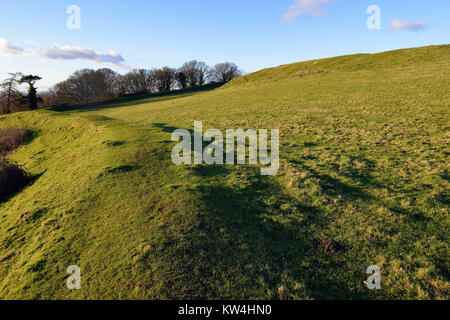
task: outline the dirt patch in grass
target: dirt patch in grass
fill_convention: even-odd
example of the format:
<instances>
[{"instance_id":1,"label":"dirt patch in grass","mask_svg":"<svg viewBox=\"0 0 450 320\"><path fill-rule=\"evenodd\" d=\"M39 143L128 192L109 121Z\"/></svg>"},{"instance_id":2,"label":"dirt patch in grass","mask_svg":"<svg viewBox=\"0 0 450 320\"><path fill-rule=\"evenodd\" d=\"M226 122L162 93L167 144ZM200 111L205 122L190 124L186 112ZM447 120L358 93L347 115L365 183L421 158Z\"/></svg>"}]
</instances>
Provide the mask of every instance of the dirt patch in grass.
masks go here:
<instances>
[{"instance_id":1,"label":"dirt patch in grass","mask_svg":"<svg viewBox=\"0 0 450 320\"><path fill-rule=\"evenodd\" d=\"M138 169L138 167L131 165L123 165L115 167L112 168L108 168L106 169L107 173L113 174L130 172L134 170Z\"/></svg>"},{"instance_id":2,"label":"dirt patch in grass","mask_svg":"<svg viewBox=\"0 0 450 320\"><path fill-rule=\"evenodd\" d=\"M325 251L331 253L336 253L342 251L343 249L342 245L333 240L322 240L320 243L320 247Z\"/></svg>"},{"instance_id":3,"label":"dirt patch in grass","mask_svg":"<svg viewBox=\"0 0 450 320\"><path fill-rule=\"evenodd\" d=\"M21 128L8 128L10 129L0 130L0 157L5 155L11 152L16 149L27 141L31 135L31 132L25 129Z\"/></svg>"},{"instance_id":4,"label":"dirt patch in grass","mask_svg":"<svg viewBox=\"0 0 450 320\"><path fill-rule=\"evenodd\" d=\"M295 73L295 76L300 77L304 77L309 75L313 75L322 73L326 73L325 71L317 70L306 70L302 71Z\"/></svg>"},{"instance_id":5,"label":"dirt patch in grass","mask_svg":"<svg viewBox=\"0 0 450 320\"><path fill-rule=\"evenodd\" d=\"M114 147L121 146L125 144L125 142L121 141L106 141L103 143L109 147Z\"/></svg>"}]
</instances>

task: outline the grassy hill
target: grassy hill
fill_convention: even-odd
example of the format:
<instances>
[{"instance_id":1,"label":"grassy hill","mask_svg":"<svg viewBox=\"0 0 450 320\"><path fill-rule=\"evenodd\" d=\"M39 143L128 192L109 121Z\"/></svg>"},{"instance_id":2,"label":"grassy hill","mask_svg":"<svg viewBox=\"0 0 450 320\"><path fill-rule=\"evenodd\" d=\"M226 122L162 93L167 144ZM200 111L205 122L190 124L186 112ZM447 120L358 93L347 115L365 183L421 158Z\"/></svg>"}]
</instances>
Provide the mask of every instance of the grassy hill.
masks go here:
<instances>
[{"instance_id":1,"label":"grassy hill","mask_svg":"<svg viewBox=\"0 0 450 320\"><path fill-rule=\"evenodd\" d=\"M20 113L0 117L0 128L21 127L33 131L33 140L8 156L35 176L35 182L0 206L0 298L55 299L182 299L186 298L269 299L394 299L450 299L449 268L449 169L450 45L445 45L366 55L347 56L282 66L242 77L219 89L184 93L107 105ZM263 177L256 166L174 166L171 160L171 132L177 128L192 129L194 120L203 120L204 129L279 128L281 133L281 167L278 176ZM377 264L382 270L382 290L369 291L364 284L368 276L363 268ZM82 272L82 290L68 291L65 285L69 265L80 265ZM328 253L322 244L335 240L343 249Z\"/></svg>"}]
</instances>

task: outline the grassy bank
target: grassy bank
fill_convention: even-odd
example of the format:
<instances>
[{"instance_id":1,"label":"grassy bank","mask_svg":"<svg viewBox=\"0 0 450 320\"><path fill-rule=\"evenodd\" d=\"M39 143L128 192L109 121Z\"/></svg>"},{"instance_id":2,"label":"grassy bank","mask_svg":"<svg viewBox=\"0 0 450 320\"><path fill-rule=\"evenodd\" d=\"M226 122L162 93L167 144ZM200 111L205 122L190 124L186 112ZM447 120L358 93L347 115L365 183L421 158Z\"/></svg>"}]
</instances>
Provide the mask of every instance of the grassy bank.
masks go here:
<instances>
[{"instance_id":1,"label":"grassy bank","mask_svg":"<svg viewBox=\"0 0 450 320\"><path fill-rule=\"evenodd\" d=\"M55 299L96 299L119 298L132 299L237 298L260 299L372 299L449 298L449 128L450 46L437 46L370 55L348 56L284 66L245 76L215 90L183 92L114 104L19 113L0 117L0 129L12 127L32 130L33 139L8 156L37 178L32 184L0 206L0 298ZM202 120L204 129L260 128L281 129L281 166L279 174L273 177L260 177L258 168L250 166L174 166L171 161L171 132L177 128L193 129L194 120ZM367 275L363 268L377 264L382 270L382 290L370 291L364 285ZM82 290L69 292L65 285L69 265L80 265L82 272ZM334 240L343 247L335 252L326 252L321 243Z\"/></svg>"}]
</instances>

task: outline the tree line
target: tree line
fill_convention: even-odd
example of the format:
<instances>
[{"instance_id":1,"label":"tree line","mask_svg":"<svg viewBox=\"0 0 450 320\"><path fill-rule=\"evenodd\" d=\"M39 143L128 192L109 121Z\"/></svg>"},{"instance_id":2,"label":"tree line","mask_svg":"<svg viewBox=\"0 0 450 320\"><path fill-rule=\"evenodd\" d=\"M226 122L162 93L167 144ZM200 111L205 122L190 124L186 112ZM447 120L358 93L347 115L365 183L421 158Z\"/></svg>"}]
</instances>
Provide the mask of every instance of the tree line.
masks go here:
<instances>
[{"instance_id":1,"label":"tree line","mask_svg":"<svg viewBox=\"0 0 450 320\"><path fill-rule=\"evenodd\" d=\"M237 65L229 62L218 64L211 68L205 63L194 60L185 63L179 68L165 67L151 70L141 69L136 69L122 75L110 69L106 68L96 70L84 69L76 71L67 79L57 84L39 97L36 92L35 83L42 78L32 75L25 76L19 73L9 74L9 77L0 83L0 113L8 113L21 110L34 110L39 106L87 104L104 101L118 97L156 93L165 93L173 90L200 87L210 82L225 83L230 81L242 74ZM28 84L28 94L24 95L17 89L20 84Z\"/></svg>"}]
</instances>

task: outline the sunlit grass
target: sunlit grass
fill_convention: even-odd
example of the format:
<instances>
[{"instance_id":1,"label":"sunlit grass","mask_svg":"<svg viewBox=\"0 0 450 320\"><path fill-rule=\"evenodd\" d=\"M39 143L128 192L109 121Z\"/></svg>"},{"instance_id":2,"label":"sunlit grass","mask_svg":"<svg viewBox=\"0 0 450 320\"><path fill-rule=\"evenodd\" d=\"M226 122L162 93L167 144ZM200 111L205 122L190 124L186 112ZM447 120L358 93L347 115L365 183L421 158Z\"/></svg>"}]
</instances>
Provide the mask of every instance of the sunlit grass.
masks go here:
<instances>
[{"instance_id":1,"label":"sunlit grass","mask_svg":"<svg viewBox=\"0 0 450 320\"><path fill-rule=\"evenodd\" d=\"M450 46L439 46L380 54L334 58L330 60L291 65L246 76L224 87L210 91L185 93L104 107L80 108L64 112L48 111L27 112L0 117L0 128L18 127L32 130L34 139L9 156L37 178L34 183L0 206L0 298L59 299L90 298L163 299L182 298L319 299L347 298L356 299L449 299L449 168ZM281 129L281 166L279 176L263 178L253 166L176 166L172 164L170 134L176 128L192 129L195 120L202 120L204 128L232 129L236 128ZM363 270L372 264L382 268L382 290L370 291L363 285L368 276ZM68 291L65 285L68 265L80 265L82 272L82 291ZM344 249L335 253L326 252L319 243L335 240Z\"/></svg>"}]
</instances>

